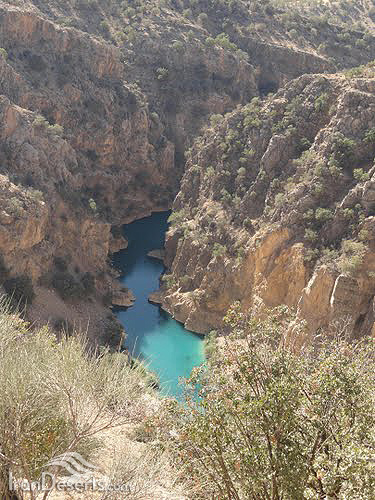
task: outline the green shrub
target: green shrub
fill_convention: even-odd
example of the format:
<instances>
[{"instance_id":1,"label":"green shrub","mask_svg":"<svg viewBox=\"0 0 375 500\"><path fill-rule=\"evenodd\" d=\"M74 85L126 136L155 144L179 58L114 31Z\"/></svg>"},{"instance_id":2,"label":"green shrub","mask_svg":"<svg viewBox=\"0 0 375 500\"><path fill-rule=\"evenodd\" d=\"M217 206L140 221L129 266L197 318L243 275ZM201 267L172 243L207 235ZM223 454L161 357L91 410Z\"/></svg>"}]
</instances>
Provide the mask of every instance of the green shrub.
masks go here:
<instances>
[{"instance_id":1,"label":"green shrub","mask_svg":"<svg viewBox=\"0 0 375 500\"><path fill-rule=\"evenodd\" d=\"M358 238L362 241L369 241L371 239L371 235L369 231L366 229L361 229L358 234Z\"/></svg>"},{"instance_id":2,"label":"green shrub","mask_svg":"<svg viewBox=\"0 0 375 500\"><path fill-rule=\"evenodd\" d=\"M366 132L364 137L364 141L370 143L375 143L375 128L372 128L367 131Z\"/></svg>"},{"instance_id":3,"label":"green shrub","mask_svg":"<svg viewBox=\"0 0 375 500\"><path fill-rule=\"evenodd\" d=\"M367 248L364 243L351 240L344 240L341 245L341 255L338 264L339 269L342 273L351 275L356 273L358 269L362 264Z\"/></svg>"},{"instance_id":4,"label":"green shrub","mask_svg":"<svg viewBox=\"0 0 375 500\"><path fill-rule=\"evenodd\" d=\"M187 286L190 284L191 280L190 276L186 275L185 275L181 277L180 278L179 280L182 285L186 287Z\"/></svg>"},{"instance_id":5,"label":"green shrub","mask_svg":"<svg viewBox=\"0 0 375 500\"><path fill-rule=\"evenodd\" d=\"M339 167L345 167L349 166L352 159L354 155L354 148L356 144L355 141L346 137L342 133L338 133L334 134L333 147L333 151L334 157L337 162Z\"/></svg>"},{"instance_id":6,"label":"green shrub","mask_svg":"<svg viewBox=\"0 0 375 500\"><path fill-rule=\"evenodd\" d=\"M230 204L232 200L232 195L224 188L220 191L221 197L221 201L226 204Z\"/></svg>"},{"instance_id":7,"label":"green shrub","mask_svg":"<svg viewBox=\"0 0 375 500\"><path fill-rule=\"evenodd\" d=\"M319 250L315 248L306 248L304 254L304 261L307 262L311 262L316 260L319 256Z\"/></svg>"},{"instance_id":8,"label":"green shrub","mask_svg":"<svg viewBox=\"0 0 375 500\"><path fill-rule=\"evenodd\" d=\"M22 201L16 197L11 197L7 203L7 209L10 214L15 216L18 217L22 216L24 214L24 210Z\"/></svg>"},{"instance_id":9,"label":"green shrub","mask_svg":"<svg viewBox=\"0 0 375 500\"><path fill-rule=\"evenodd\" d=\"M183 221L185 221L187 216L185 211L183 210L179 210L181 211L175 211L169 216L168 221L172 226L176 225L180 225Z\"/></svg>"},{"instance_id":10,"label":"green shrub","mask_svg":"<svg viewBox=\"0 0 375 500\"><path fill-rule=\"evenodd\" d=\"M311 143L309 139L305 137L302 137L300 141L299 148L300 151L303 152L309 150L312 144Z\"/></svg>"},{"instance_id":11,"label":"green shrub","mask_svg":"<svg viewBox=\"0 0 375 500\"><path fill-rule=\"evenodd\" d=\"M57 23L60 25L64 27L74 27L76 26L76 22L74 18L70 17L61 17L57 19Z\"/></svg>"},{"instance_id":12,"label":"green shrub","mask_svg":"<svg viewBox=\"0 0 375 500\"><path fill-rule=\"evenodd\" d=\"M110 28L109 23L105 20L104 20L100 22L100 29L104 36L108 37L110 33Z\"/></svg>"},{"instance_id":13,"label":"green shrub","mask_svg":"<svg viewBox=\"0 0 375 500\"><path fill-rule=\"evenodd\" d=\"M33 126L35 127L47 129L50 125L48 121L41 115L37 115L33 122Z\"/></svg>"},{"instance_id":14,"label":"green shrub","mask_svg":"<svg viewBox=\"0 0 375 500\"><path fill-rule=\"evenodd\" d=\"M321 262L325 264L334 264L337 260L339 256L339 252L336 249L332 248L323 248L321 254Z\"/></svg>"},{"instance_id":15,"label":"green shrub","mask_svg":"<svg viewBox=\"0 0 375 500\"><path fill-rule=\"evenodd\" d=\"M167 288L170 288L176 284L176 280L174 276L171 274L163 274L161 278L162 282L164 283Z\"/></svg>"},{"instance_id":16,"label":"green shrub","mask_svg":"<svg viewBox=\"0 0 375 500\"><path fill-rule=\"evenodd\" d=\"M213 330L209 334L205 336L204 341L204 348L205 358L207 359L211 357L216 351L216 347L217 335L218 335L217 331Z\"/></svg>"},{"instance_id":17,"label":"green shrub","mask_svg":"<svg viewBox=\"0 0 375 500\"><path fill-rule=\"evenodd\" d=\"M306 229L305 232L304 236L305 240L311 242L311 243L315 242L318 238L318 235L314 230L310 229Z\"/></svg>"},{"instance_id":18,"label":"green shrub","mask_svg":"<svg viewBox=\"0 0 375 500\"><path fill-rule=\"evenodd\" d=\"M64 132L64 127L58 124L54 124L56 125L49 125L48 128L48 133L49 131L52 135L59 136L63 136Z\"/></svg>"},{"instance_id":19,"label":"green shrub","mask_svg":"<svg viewBox=\"0 0 375 500\"><path fill-rule=\"evenodd\" d=\"M28 305L31 305L35 297L32 280L29 276L24 274L11 278L7 279L3 284L5 291L9 297L14 307L18 307L21 309Z\"/></svg>"},{"instance_id":20,"label":"green shrub","mask_svg":"<svg viewBox=\"0 0 375 500\"><path fill-rule=\"evenodd\" d=\"M97 213L97 205L94 199L92 198L90 198L88 202L90 208L92 212Z\"/></svg>"},{"instance_id":21,"label":"green shrub","mask_svg":"<svg viewBox=\"0 0 375 500\"><path fill-rule=\"evenodd\" d=\"M27 189L27 193L30 198L34 201L39 202L44 201L44 196L42 192L42 191L30 187Z\"/></svg>"},{"instance_id":22,"label":"green shrub","mask_svg":"<svg viewBox=\"0 0 375 500\"><path fill-rule=\"evenodd\" d=\"M313 192L315 196L320 196L324 191L324 186L321 182L314 184L313 188Z\"/></svg>"},{"instance_id":23,"label":"green shrub","mask_svg":"<svg viewBox=\"0 0 375 500\"><path fill-rule=\"evenodd\" d=\"M363 169L359 168L353 170L353 177L359 182L363 182L369 180L369 175L368 173L363 171Z\"/></svg>"},{"instance_id":24,"label":"green shrub","mask_svg":"<svg viewBox=\"0 0 375 500\"><path fill-rule=\"evenodd\" d=\"M172 48L179 52L183 51L184 49L184 44L180 41L179 40L174 42L173 41Z\"/></svg>"},{"instance_id":25,"label":"green shrub","mask_svg":"<svg viewBox=\"0 0 375 500\"><path fill-rule=\"evenodd\" d=\"M317 222L323 223L333 218L333 215L332 210L326 208L322 208L320 207L315 210L315 218Z\"/></svg>"},{"instance_id":26,"label":"green shrub","mask_svg":"<svg viewBox=\"0 0 375 500\"><path fill-rule=\"evenodd\" d=\"M239 49L238 48L235 44L231 42L228 35L224 33L220 33L222 34L217 35L215 39L215 44L219 45L220 46L229 50L235 51Z\"/></svg>"},{"instance_id":27,"label":"green shrub","mask_svg":"<svg viewBox=\"0 0 375 500\"><path fill-rule=\"evenodd\" d=\"M74 301L85 297L85 291L81 283L78 282L69 272L65 271L56 271L52 277L52 285L56 290L59 294L63 300L72 300Z\"/></svg>"},{"instance_id":28,"label":"green shrub","mask_svg":"<svg viewBox=\"0 0 375 500\"><path fill-rule=\"evenodd\" d=\"M159 67L156 71L156 75L158 80L161 81L163 81L167 79L168 78L169 72L167 68Z\"/></svg>"},{"instance_id":29,"label":"green shrub","mask_svg":"<svg viewBox=\"0 0 375 500\"><path fill-rule=\"evenodd\" d=\"M199 24L204 27L205 27L208 21L208 15L205 13L203 12L199 14L197 19Z\"/></svg>"},{"instance_id":30,"label":"green shrub","mask_svg":"<svg viewBox=\"0 0 375 500\"><path fill-rule=\"evenodd\" d=\"M188 383L187 402L179 408L171 407L168 430L174 437L171 444L187 475L198 485L198 492L204 498L259 499L311 499L335 497L372 500L375 483L373 452L375 445L375 415L373 411L375 358L375 342L367 340L350 344L332 326L328 340L322 333L320 344L313 350L306 349L295 351L286 340L292 326L294 339L306 335L304 324L283 307L263 314L262 319L241 312L240 305L236 304L229 312L225 320L223 344L207 359L207 366L195 369Z\"/></svg>"},{"instance_id":31,"label":"green shrub","mask_svg":"<svg viewBox=\"0 0 375 500\"><path fill-rule=\"evenodd\" d=\"M314 106L316 111L320 112L326 107L328 100L328 96L325 92L315 99Z\"/></svg>"},{"instance_id":32,"label":"green shrub","mask_svg":"<svg viewBox=\"0 0 375 500\"><path fill-rule=\"evenodd\" d=\"M210 120L211 126L214 126L221 122L223 119L223 115L219 114L214 114L210 116Z\"/></svg>"},{"instance_id":33,"label":"green shrub","mask_svg":"<svg viewBox=\"0 0 375 500\"><path fill-rule=\"evenodd\" d=\"M222 245L216 242L213 246L212 254L214 257L218 257L226 255L227 249L225 245Z\"/></svg>"},{"instance_id":34,"label":"green shrub","mask_svg":"<svg viewBox=\"0 0 375 500\"><path fill-rule=\"evenodd\" d=\"M214 167L210 166L208 166L205 173L206 177L210 178L214 177L215 173L215 171Z\"/></svg>"},{"instance_id":35,"label":"green shrub","mask_svg":"<svg viewBox=\"0 0 375 500\"><path fill-rule=\"evenodd\" d=\"M286 199L286 194L280 192L275 195L274 202L275 206L277 207L281 206L285 203Z\"/></svg>"}]
</instances>

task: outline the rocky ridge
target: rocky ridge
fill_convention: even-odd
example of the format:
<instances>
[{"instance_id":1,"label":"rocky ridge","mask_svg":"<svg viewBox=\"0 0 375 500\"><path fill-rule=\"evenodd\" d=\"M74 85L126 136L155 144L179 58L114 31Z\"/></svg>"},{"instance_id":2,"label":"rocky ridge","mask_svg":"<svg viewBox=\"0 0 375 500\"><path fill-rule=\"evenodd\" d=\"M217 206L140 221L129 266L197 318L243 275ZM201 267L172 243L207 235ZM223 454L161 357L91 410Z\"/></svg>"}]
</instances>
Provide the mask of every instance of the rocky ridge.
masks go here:
<instances>
[{"instance_id":1,"label":"rocky ridge","mask_svg":"<svg viewBox=\"0 0 375 500\"><path fill-rule=\"evenodd\" d=\"M277 6L237 1L228 6L225 2L199 2L193 7L178 1L156 3L151 10L143 2L133 2L126 6L113 1L104 4L94 1L0 2L0 69L1 121L0 168L2 191L0 253L11 276L27 273L31 275L40 303L50 289L56 306L38 304L37 320L56 320L49 311L79 311L77 319L88 320L88 311L96 304L99 317L91 318L93 332L101 333L113 292L120 292L108 264L108 253L126 245L117 227L158 210L170 208L184 170L186 149L210 116L227 112L257 96L263 96L303 73L326 72L367 62L375 57L375 39L372 34L299 15L294 16ZM345 46L339 44L345 35ZM85 306L89 289L89 303Z\"/></svg>"},{"instance_id":2,"label":"rocky ridge","mask_svg":"<svg viewBox=\"0 0 375 500\"><path fill-rule=\"evenodd\" d=\"M170 271L165 278L163 306L192 330L206 333L219 325L226 310L237 299L246 308L261 300L265 306L272 307L283 303L295 308L307 322L311 335L332 320L351 318L353 334L369 333L374 326L375 266L374 226L375 222L375 169L373 165L375 150L375 84L373 65L359 71L333 75L304 75L262 103L257 99L220 119L198 139L191 150L181 189L174 203L171 228L167 240L167 261Z\"/></svg>"}]
</instances>

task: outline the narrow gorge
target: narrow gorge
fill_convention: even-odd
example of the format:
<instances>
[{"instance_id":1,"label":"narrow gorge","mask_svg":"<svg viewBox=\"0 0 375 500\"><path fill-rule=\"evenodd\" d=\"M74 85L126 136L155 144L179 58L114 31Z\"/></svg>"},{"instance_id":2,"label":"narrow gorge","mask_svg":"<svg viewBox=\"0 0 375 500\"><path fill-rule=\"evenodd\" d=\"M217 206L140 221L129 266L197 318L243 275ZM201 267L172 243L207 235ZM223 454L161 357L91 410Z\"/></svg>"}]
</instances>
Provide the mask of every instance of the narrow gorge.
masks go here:
<instances>
[{"instance_id":1,"label":"narrow gorge","mask_svg":"<svg viewBox=\"0 0 375 500\"><path fill-rule=\"evenodd\" d=\"M229 6L224 3L199 3L189 12L180 2L161 4L148 11L140 4L129 10L113 1L106 5L81 0L76 2L2 2L0 6L1 84L1 182L2 200L0 249L6 278L13 280L7 288L15 291L14 279L31 279L36 297L29 308L30 319L38 324L70 324L89 329L94 342L115 342L117 327L107 308L121 292L108 262L108 255L124 246L118 227L157 211L171 208L176 194L175 212L200 210L200 201L196 199L196 182L191 175L193 163L185 169L185 153L209 122L256 97L262 98L303 74L328 73L367 63L375 58L375 42L365 10L359 12L366 28L352 28L302 12L293 15L281 5L264 8L257 3L235 2ZM190 271L178 269L180 252L174 259L176 231L168 239L168 265L176 279L183 276L185 283L179 293L168 293L163 306L192 329L204 333L215 328L227 305L238 299L251 303L253 277L245 284L237 284L217 300L214 312L198 294L208 294L196 282L201 264L190 262ZM280 289L268 302L274 304L285 301L296 306L312 272L302 269L295 293ZM264 168L269 170L276 161L285 162L275 151L279 146L286 156L293 139L285 139L285 150L281 130L274 134ZM244 191L255 180L254 173L265 146L260 144L249 164L250 174L240 173L237 182ZM248 169L243 157L233 159L236 170ZM213 245L204 246L203 266L208 264ZM217 206L215 217L226 217L227 207ZM239 215L237 220L260 217L259 212ZM221 181L221 189L233 195L233 188ZM302 128L296 132L302 138L313 140ZM269 131L260 134L260 141L269 141ZM199 146L194 146L197 156L206 154ZM281 93L276 101L293 98ZM284 275L275 273L275 280L282 281ZM234 182L227 168L228 184ZM270 106L270 113L278 113L277 107ZM213 157L211 168L218 168ZM204 314L205 320L192 318ZM326 126L323 121L314 128ZM360 316L367 314L362 306ZM297 92L299 83L292 83Z\"/></svg>"},{"instance_id":2,"label":"narrow gorge","mask_svg":"<svg viewBox=\"0 0 375 500\"><path fill-rule=\"evenodd\" d=\"M374 500L375 482L375 86L375 0L0 0L0 500L84 498L88 500ZM51 490L43 483L47 474Z\"/></svg>"},{"instance_id":3,"label":"narrow gorge","mask_svg":"<svg viewBox=\"0 0 375 500\"><path fill-rule=\"evenodd\" d=\"M173 319L156 305L150 303L150 298L158 288L164 267L161 260L150 255L164 246L165 235L167 228L167 222L170 212L161 212L127 225L124 229L124 234L129 244L127 249L114 255L114 266L122 272L121 283L130 289L134 295L134 304L128 310L118 309L116 315L124 327L127 335L125 345L131 356L136 359L140 359L145 363L149 370L157 375L157 382L162 394L171 397L182 398L183 388L179 383L179 377L188 378L194 366L199 366L204 360L203 338L184 329L182 325Z\"/></svg>"}]
</instances>

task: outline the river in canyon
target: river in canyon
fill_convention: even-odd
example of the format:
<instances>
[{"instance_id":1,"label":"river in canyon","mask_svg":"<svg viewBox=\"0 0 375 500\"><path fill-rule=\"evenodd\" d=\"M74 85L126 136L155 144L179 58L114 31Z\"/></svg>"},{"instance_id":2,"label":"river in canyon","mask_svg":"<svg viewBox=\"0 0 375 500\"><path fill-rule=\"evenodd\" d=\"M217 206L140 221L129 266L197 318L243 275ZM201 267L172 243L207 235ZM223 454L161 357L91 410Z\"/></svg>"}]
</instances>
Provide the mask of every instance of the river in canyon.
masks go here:
<instances>
[{"instance_id":1,"label":"river in canyon","mask_svg":"<svg viewBox=\"0 0 375 500\"><path fill-rule=\"evenodd\" d=\"M158 375L162 394L180 399L184 390L179 382L180 377L188 377L193 367L200 365L204 360L203 337L187 330L167 313L159 307L148 302L148 296L159 288L159 279L164 270L163 262L146 255L152 250L163 248L165 236L168 226L167 220L170 212L160 212L139 220L124 226L123 233L129 243L128 248L117 253L113 258L113 264L122 274L120 279L122 284L132 290L136 299L134 305L126 310L117 308L115 312L119 320L125 328L127 335L125 346L133 356L144 361L150 370Z\"/></svg>"}]
</instances>

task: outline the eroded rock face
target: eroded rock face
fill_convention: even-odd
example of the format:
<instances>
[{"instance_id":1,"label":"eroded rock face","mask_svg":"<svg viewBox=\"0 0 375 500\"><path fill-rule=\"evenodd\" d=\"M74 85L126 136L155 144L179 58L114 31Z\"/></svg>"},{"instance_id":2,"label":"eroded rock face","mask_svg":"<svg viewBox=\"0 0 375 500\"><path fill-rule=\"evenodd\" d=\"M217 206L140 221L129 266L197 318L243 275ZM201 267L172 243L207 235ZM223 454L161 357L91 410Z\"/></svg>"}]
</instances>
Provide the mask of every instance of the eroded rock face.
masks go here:
<instances>
[{"instance_id":1,"label":"eroded rock face","mask_svg":"<svg viewBox=\"0 0 375 500\"><path fill-rule=\"evenodd\" d=\"M247 32L255 13L240 1L232 12L230 5L213 12L208 4L209 22L203 27L197 5L189 19L177 3L158 6L137 15L137 23L130 21L120 4L91 2L89 8L82 2L70 3L53 0L44 3L25 0L21 7L0 2L0 45L7 53L0 56L0 155L2 196L0 206L0 251L12 275L25 272L32 275L39 297L55 270L54 258L65 258L69 274L79 280L88 272L92 274L96 293L90 298L102 316L115 275L108 266L107 255L127 246L122 238L114 238L110 226L127 223L156 211L170 208L184 170L184 154L211 114L225 113L259 95L264 95L303 73L332 71L337 67L363 63L375 58L375 40L369 36L364 49L358 50L354 32L350 53L332 49L343 28L328 25L320 30L315 41L308 37L302 47L291 41L279 16L259 13L254 33ZM246 247L245 260L241 263L232 255L217 255L213 260L211 244L197 245L176 231L169 235L165 260L173 269L173 274L184 277L182 289L168 294L165 305L180 315L193 329L206 330L215 324L233 298L251 297L251 287L262 287L266 276L268 290L263 296L270 304L282 300L293 303L308 273L301 263L301 245L289 232L291 254L283 242L266 257ZM266 173L274 177L294 154L296 141L293 137L262 131L256 141L257 159ZM218 181L213 188L188 174L175 204L176 209L204 205L202 213L210 210L224 184ZM254 166L253 192L260 193L258 202L250 191L242 197L239 219L260 217L263 209L262 184ZM275 111L284 109L289 100L305 88L302 80L275 101ZM371 186L367 185L364 197L360 191L356 195L367 211L372 210ZM210 138L202 158L211 150L214 165L222 152ZM307 126L309 137L323 128L322 115ZM361 130L361 119L352 115L343 121L354 130ZM248 230L235 229L233 242L248 238ZM229 39L223 43L212 41L225 26ZM372 93L371 81L363 81L356 91ZM225 227L228 208L222 207L217 223ZM348 93L338 105L351 109L351 97ZM324 40L333 53L321 53L318 46ZM100 317L90 323L100 334ZM239 178L235 183L246 190L249 186ZM308 193L304 193L304 207L311 203ZM287 287L283 277L294 274ZM192 219L191 231L201 226ZM185 192L192 192L191 201L185 200ZM311 120L306 108L300 115ZM226 23L227 16L233 16L234 24ZM260 246L266 253L269 240ZM202 226L212 224L202 218ZM268 263L270 259L275 259L275 267ZM289 216L296 219L296 209ZM39 306L38 318L44 311ZM223 245L221 235L216 242Z\"/></svg>"},{"instance_id":2,"label":"eroded rock face","mask_svg":"<svg viewBox=\"0 0 375 500\"><path fill-rule=\"evenodd\" d=\"M259 300L268 307L286 304L296 309L300 318L306 320L311 335L332 321L345 317L350 318L353 334L369 333L373 328L373 301L375 293L375 239L372 199L372 185L375 178L372 165L375 152L374 130L375 90L371 77L348 80L339 76L319 76L301 77L264 103L256 101L230 114L197 141L191 154L180 192L174 203L173 226L168 234L166 246L169 274L162 304L190 329L205 333L218 326L229 306L238 299L246 309Z\"/></svg>"},{"instance_id":3,"label":"eroded rock face","mask_svg":"<svg viewBox=\"0 0 375 500\"><path fill-rule=\"evenodd\" d=\"M136 76L129 74L118 47L78 30L57 26L56 19L33 8L27 11L1 4L0 9L0 44L9 54L0 58L1 91L4 95L0 97L0 147L2 199L0 205L0 251L11 275L26 273L32 276L34 283L51 284L55 271L54 258L64 258L68 272L77 282L89 271L93 276L96 291L91 300L98 301L98 311L102 311L101 300L108 302L114 276L108 266L107 255L127 246L122 237L113 238L110 225L124 223L170 207L182 172L176 161L175 143L182 149L206 118L192 121L191 109L204 100L206 113L229 110L246 95L241 91L234 100L227 94L224 85L219 89L212 87L204 97L195 97L183 108L171 110L164 114L151 111L148 96L135 84L128 82ZM248 88L250 93L256 93L253 67L220 50L214 59L206 59L211 71L230 79L231 88ZM162 92L153 66L149 66L146 80L155 81L150 92ZM193 50L181 64L189 65L194 55ZM130 305L129 300L115 296L112 300ZM100 329L100 322L94 319L90 326ZM171 133L172 124L178 124L176 131ZM47 304L45 321L50 320ZM176 98L181 99L185 93L183 89ZM206 55L200 54L203 63ZM38 310L38 319L43 311Z\"/></svg>"},{"instance_id":4,"label":"eroded rock face","mask_svg":"<svg viewBox=\"0 0 375 500\"><path fill-rule=\"evenodd\" d=\"M26 193L10 182L8 178L4 176L0 176L0 196L2 209L0 213L0 250L7 265L13 267L19 271L29 268L33 277L37 276L37 264L28 265L33 260L32 256L37 254L37 248L41 243L46 235L49 211L44 201L34 197L34 193L30 191ZM27 262L23 257L24 255L28 255Z\"/></svg>"},{"instance_id":5,"label":"eroded rock face","mask_svg":"<svg viewBox=\"0 0 375 500\"><path fill-rule=\"evenodd\" d=\"M313 331L326 324L331 314L331 303L332 293L335 283L334 277L330 271L324 266L318 268L310 279L306 287L302 290L301 297L298 303L298 310L301 317L306 319L311 330Z\"/></svg>"},{"instance_id":6,"label":"eroded rock face","mask_svg":"<svg viewBox=\"0 0 375 500\"><path fill-rule=\"evenodd\" d=\"M118 288L120 289L114 291L112 295L112 303L114 306L123 307L130 307L134 304L135 298L131 290L126 289L122 288Z\"/></svg>"}]
</instances>

